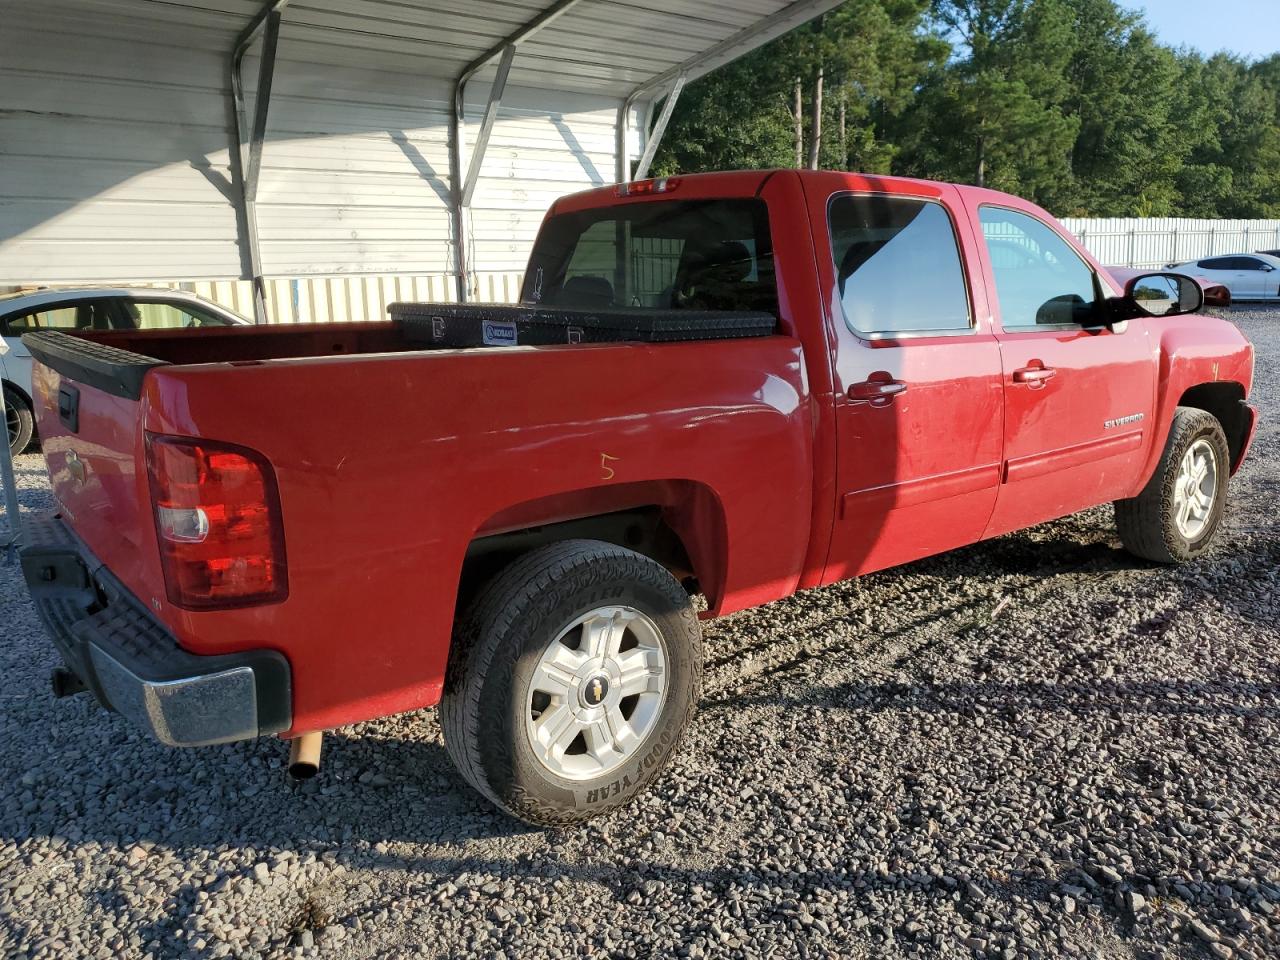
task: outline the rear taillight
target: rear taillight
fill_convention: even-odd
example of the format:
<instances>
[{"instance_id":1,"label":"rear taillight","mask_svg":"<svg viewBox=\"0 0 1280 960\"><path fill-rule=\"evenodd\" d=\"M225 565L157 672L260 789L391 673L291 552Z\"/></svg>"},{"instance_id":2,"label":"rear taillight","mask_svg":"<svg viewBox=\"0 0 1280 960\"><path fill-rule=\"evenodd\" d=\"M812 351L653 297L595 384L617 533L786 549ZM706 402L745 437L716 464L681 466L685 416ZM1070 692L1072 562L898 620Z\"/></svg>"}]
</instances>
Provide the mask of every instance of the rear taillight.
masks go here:
<instances>
[{"instance_id":1,"label":"rear taillight","mask_svg":"<svg viewBox=\"0 0 1280 960\"><path fill-rule=\"evenodd\" d=\"M214 442L148 434L146 446L147 462L157 532L169 602L184 609L205 609L277 602L288 596L287 572L279 497L272 468L261 455L249 449Z\"/></svg>"}]
</instances>

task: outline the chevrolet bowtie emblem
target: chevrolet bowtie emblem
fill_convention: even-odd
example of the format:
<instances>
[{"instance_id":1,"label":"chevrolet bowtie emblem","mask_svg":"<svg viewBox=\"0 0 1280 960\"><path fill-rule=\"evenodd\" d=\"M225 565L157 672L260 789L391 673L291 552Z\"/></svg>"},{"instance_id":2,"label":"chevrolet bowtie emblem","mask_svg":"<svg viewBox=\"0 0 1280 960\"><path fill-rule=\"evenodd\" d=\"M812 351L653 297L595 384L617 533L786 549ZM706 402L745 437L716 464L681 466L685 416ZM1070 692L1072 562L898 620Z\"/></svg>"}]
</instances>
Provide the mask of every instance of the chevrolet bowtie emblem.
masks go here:
<instances>
[{"instance_id":1,"label":"chevrolet bowtie emblem","mask_svg":"<svg viewBox=\"0 0 1280 960\"><path fill-rule=\"evenodd\" d=\"M87 476L87 467L73 449L67 453L65 465L72 478L79 485L83 485Z\"/></svg>"}]
</instances>

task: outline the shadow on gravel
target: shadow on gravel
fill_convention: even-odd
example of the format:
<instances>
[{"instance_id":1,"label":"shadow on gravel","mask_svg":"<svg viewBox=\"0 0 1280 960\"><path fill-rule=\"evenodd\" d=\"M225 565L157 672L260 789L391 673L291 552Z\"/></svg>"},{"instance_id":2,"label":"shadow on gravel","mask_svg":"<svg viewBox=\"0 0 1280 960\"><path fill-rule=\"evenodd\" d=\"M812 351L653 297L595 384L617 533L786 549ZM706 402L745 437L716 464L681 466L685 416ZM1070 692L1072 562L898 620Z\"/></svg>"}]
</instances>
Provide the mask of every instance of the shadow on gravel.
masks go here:
<instances>
[{"instance_id":1,"label":"shadow on gravel","mask_svg":"<svg viewBox=\"0 0 1280 960\"><path fill-rule=\"evenodd\" d=\"M995 610L1006 604L1035 603L1039 593L1067 587L1073 574L1104 579L1130 573L1141 579L1129 583L1140 594L1175 587L1182 599L1136 625L1135 633L1160 637L1183 615L1211 603L1246 621L1274 626L1277 605L1258 602L1261 596L1280 594L1280 542L1269 540L1220 544L1208 555L1186 566L1169 567L1134 557L1117 544L1109 507L863 577L872 598L879 592L892 598L905 591L914 577L968 584L993 583L1002 575L1030 578L992 593L981 592L941 599L919 613L899 614L890 626L876 626L874 603L856 603L821 621L799 651L751 671L734 695L704 698L702 709L742 706L749 703L860 703L894 697L893 685L862 691L839 687L798 700L771 694L742 696L742 691L760 687L771 679L781 680L823 658L851 651L850 633L865 639L866 650L907 640L949 620L948 640L960 640L992 624ZM1040 691L990 688L989 695L1005 701L1031 695L1046 708L1092 710L1114 709L1158 713L1200 713L1207 715L1278 716L1275 706L1252 709L1220 701L1250 687L1227 680L1204 683L1174 679L1142 684L1046 685ZM767 659L770 651L796 644L792 625L785 622L780 629L740 642L712 647L706 665L712 669L733 664L748 656ZM1249 695L1276 701L1280 685L1254 685ZM1116 601L1095 599L1103 619L1116 611ZM938 694L943 700L979 694L975 689ZM1189 702L1153 702L1170 696Z\"/></svg>"},{"instance_id":2,"label":"shadow on gravel","mask_svg":"<svg viewBox=\"0 0 1280 960\"><path fill-rule=\"evenodd\" d=\"M1280 684L1249 682L1225 677L1221 680L1103 681L1088 683L903 683L855 684L810 688L809 696L797 697L774 694L732 697L719 703L741 708L748 705L848 707L872 711L915 710L975 717L981 711L1024 718L1027 711L1064 711L1084 718L1090 714L1147 714L1165 716L1238 717L1244 719L1280 719Z\"/></svg>"},{"instance_id":3,"label":"shadow on gravel","mask_svg":"<svg viewBox=\"0 0 1280 960\"><path fill-rule=\"evenodd\" d=\"M339 856L344 866L375 870L391 888L431 898L414 912L448 914L453 899L466 903L468 909L493 920L507 906L506 893L512 883L522 892L541 891L562 910L574 910L577 902L557 892L563 882L606 891L618 910L645 903L656 888L691 891L720 903L749 904L760 910L758 934L772 926L796 926L813 903L830 903L832 897L869 907L876 897L897 898L910 891L912 915L927 915L944 904L981 931L991 926L989 913L1009 904L1021 905L1051 925L1057 923L1049 893L1075 883L1094 892L1088 911L1131 936L1136 916L1127 904L1132 891L1160 889L1170 919L1181 917L1199 903L1198 885L1184 877L1118 871L1101 882L1080 864L1048 861L1052 850L1046 849L1030 857L1025 869L1006 871L960 868L944 873L942 863L920 863L913 869L892 869L855 861L834 869L690 868L633 861L629 864L567 862L545 852L536 858L518 859L451 857ZM273 930L262 955L277 956L269 947L287 950L303 930L373 921L398 905L399 897L389 893L354 909L335 892L322 887L300 892L292 921ZM182 943L184 956L203 959L223 956L213 943L201 951L176 936L207 885L189 884L172 893L180 911L139 930L144 942ZM937 939L922 925L916 933L886 912L872 911L857 929L888 934L897 949L908 956L936 957ZM1280 903L1267 887L1268 876L1239 874L1215 876L1215 883L1254 891L1255 903ZM686 943L702 936L718 943L723 917L705 911L682 927ZM519 955L546 955L534 928ZM594 956L630 956L601 948ZM980 949L977 955L1015 955L1001 951ZM607 910L597 899L592 910ZM923 827L913 831L925 840ZM519 952L521 943L508 941Z\"/></svg>"},{"instance_id":4,"label":"shadow on gravel","mask_svg":"<svg viewBox=\"0 0 1280 960\"><path fill-rule=\"evenodd\" d=\"M3 832L20 840L32 836L66 836L124 847L146 839L177 849L212 851L228 843L258 847L278 845L301 852L333 850L353 841L368 843L449 843L517 836L538 831L496 811L461 781L438 739L383 738L375 734L329 734L320 777L303 783L290 782L284 771L285 746L271 738L190 752L167 750L125 728L125 721L94 706L89 720L96 748L130 762L141 777L122 781L101 772L100 760L73 752L60 758L69 768L54 787L68 795L92 796L107 792L123 816L74 818L31 816L19 832L6 824ZM198 805L184 802L193 792L207 799Z\"/></svg>"}]
</instances>

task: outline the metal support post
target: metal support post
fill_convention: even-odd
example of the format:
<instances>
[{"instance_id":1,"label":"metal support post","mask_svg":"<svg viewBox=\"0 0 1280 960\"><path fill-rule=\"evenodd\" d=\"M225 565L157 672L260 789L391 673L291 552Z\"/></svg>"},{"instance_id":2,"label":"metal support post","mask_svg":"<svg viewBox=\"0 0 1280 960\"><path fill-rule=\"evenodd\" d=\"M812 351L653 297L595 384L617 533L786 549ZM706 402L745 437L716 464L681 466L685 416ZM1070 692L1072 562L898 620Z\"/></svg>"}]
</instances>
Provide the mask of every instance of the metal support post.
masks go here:
<instances>
[{"instance_id":1,"label":"metal support post","mask_svg":"<svg viewBox=\"0 0 1280 960\"><path fill-rule=\"evenodd\" d=\"M582 0L559 0L486 51L466 66L454 81L449 124L450 130L450 211L455 247L454 256L457 299L461 302L468 300L470 267L469 262L467 212L491 129L496 118L516 47L578 4ZM465 131L465 90L467 84L481 68L500 55L501 59L476 147L475 155L464 170L463 139Z\"/></svg>"},{"instance_id":2,"label":"metal support post","mask_svg":"<svg viewBox=\"0 0 1280 960\"><path fill-rule=\"evenodd\" d=\"M507 80L516 50L515 45L510 45L504 50L494 79L486 109L468 165L467 173L462 192L462 207L469 207L494 124L500 107Z\"/></svg>"},{"instance_id":3,"label":"metal support post","mask_svg":"<svg viewBox=\"0 0 1280 960\"><path fill-rule=\"evenodd\" d=\"M246 237L253 294L255 321L260 324L266 323L265 286L259 240L256 205L258 187L282 10L290 0L272 0L245 28L238 37L232 56L231 79L233 93L237 159L240 173L241 202L246 228ZM260 32L262 36L262 48L252 128L249 128L242 73L243 59Z\"/></svg>"},{"instance_id":4,"label":"metal support post","mask_svg":"<svg viewBox=\"0 0 1280 960\"><path fill-rule=\"evenodd\" d=\"M674 108L686 81L686 75L682 73L677 75L667 96L657 121L652 130L646 137L644 148L634 174L634 179L643 179L647 177L649 169L673 112Z\"/></svg>"}]
</instances>

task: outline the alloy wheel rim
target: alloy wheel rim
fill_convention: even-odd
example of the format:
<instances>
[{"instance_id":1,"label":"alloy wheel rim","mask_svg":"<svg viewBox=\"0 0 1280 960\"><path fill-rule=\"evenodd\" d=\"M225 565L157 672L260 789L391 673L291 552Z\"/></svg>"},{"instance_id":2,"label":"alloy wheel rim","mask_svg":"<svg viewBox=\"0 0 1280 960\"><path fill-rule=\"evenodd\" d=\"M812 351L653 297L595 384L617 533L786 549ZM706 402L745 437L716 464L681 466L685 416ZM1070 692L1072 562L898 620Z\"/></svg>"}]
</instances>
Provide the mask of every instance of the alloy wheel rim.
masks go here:
<instances>
[{"instance_id":1,"label":"alloy wheel rim","mask_svg":"<svg viewBox=\"0 0 1280 960\"><path fill-rule=\"evenodd\" d=\"M1218 481L1218 465L1216 451L1206 439L1200 439L1191 445L1182 457L1174 483L1173 495L1174 519L1179 532L1188 540L1194 540L1202 534L1209 523L1217 491Z\"/></svg>"},{"instance_id":2,"label":"alloy wheel rim","mask_svg":"<svg viewBox=\"0 0 1280 960\"><path fill-rule=\"evenodd\" d=\"M19 414L6 397L5 409L7 432L7 440L10 447L13 447L18 436L19 426Z\"/></svg>"},{"instance_id":3,"label":"alloy wheel rim","mask_svg":"<svg viewBox=\"0 0 1280 960\"><path fill-rule=\"evenodd\" d=\"M657 723L666 700L669 676L667 651L660 631L650 618L633 607L617 605L596 608L577 617L557 635L542 654L531 678L525 706L526 735L534 755L547 771L566 780L587 780L608 774L635 756Z\"/></svg>"}]
</instances>

